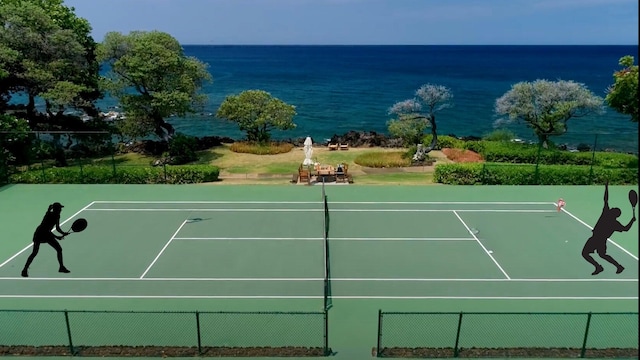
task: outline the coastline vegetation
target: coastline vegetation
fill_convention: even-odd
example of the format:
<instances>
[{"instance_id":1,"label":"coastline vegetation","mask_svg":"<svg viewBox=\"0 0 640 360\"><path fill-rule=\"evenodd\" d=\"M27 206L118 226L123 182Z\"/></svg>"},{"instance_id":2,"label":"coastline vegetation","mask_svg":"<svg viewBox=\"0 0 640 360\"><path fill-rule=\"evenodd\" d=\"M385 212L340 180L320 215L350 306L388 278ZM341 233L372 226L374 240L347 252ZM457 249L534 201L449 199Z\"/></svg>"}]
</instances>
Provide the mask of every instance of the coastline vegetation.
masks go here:
<instances>
[{"instance_id":1,"label":"coastline vegetation","mask_svg":"<svg viewBox=\"0 0 640 360\"><path fill-rule=\"evenodd\" d=\"M167 119L201 110L207 99L200 92L204 84L213 80L205 63L185 55L178 41L169 34L158 31L135 31L125 35L111 31L100 44L90 37L91 25L61 0L4 0L0 5L0 183L43 182L99 183L186 183L219 181L221 175L246 174L289 175L297 171L302 159L300 148L293 143L273 140L270 131L295 129L295 105L286 103L263 90L254 89L227 96L215 114L217 118L236 123L247 139L223 143L219 140L208 142L176 132ZM438 135L434 114L452 105L453 90L437 84L425 84L415 91L414 98L393 104L389 109L388 131L394 137L388 146L357 147L349 142L350 151L317 151L315 160L324 164L347 163L357 183L372 183L376 177L383 183L397 182L406 177L408 183L489 184L596 184L608 179L612 183L637 184L638 156L593 150L583 143L575 153L553 143L568 130L568 121L610 107L638 122L638 68L632 56L623 56L604 99L594 95L581 84L569 80L520 82L495 101L495 114L504 116L502 122L523 121L539 138L538 144L516 143L512 133L500 129L479 139L472 140ZM95 102L106 94L118 98L121 111L114 116L102 114ZM36 99L45 100L43 113L35 107ZM397 169L398 173L376 173L372 169ZM424 168L421 174L404 170ZM107 75L101 76L101 69L108 69Z\"/></svg>"}]
</instances>

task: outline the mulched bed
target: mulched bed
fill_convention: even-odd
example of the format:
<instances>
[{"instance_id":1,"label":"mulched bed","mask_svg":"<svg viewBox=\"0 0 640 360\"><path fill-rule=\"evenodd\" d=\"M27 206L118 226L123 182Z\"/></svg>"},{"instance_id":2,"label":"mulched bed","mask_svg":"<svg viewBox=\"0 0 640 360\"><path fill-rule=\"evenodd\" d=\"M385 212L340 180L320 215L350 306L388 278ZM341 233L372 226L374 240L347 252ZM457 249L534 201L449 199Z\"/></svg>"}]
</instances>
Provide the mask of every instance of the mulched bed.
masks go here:
<instances>
[{"instance_id":1,"label":"mulched bed","mask_svg":"<svg viewBox=\"0 0 640 360\"><path fill-rule=\"evenodd\" d=\"M449 159L457 163L468 163L483 162L483 159L481 155L473 151L465 149L461 149L443 148L442 153Z\"/></svg>"},{"instance_id":2,"label":"mulched bed","mask_svg":"<svg viewBox=\"0 0 640 360\"><path fill-rule=\"evenodd\" d=\"M284 347L202 347L202 354L198 354L198 347L185 347L137 346L97 346L93 347L74 347L75 355L80 356L103 357L113 356L122 357L191 357L195 356L214 357L312 357L324 356L324 348ZM71 356L70 350L68 346L0 346L0 356Z\"/></svg>"},{"instance_id":3,"label":"mulched bed","mask_svg":"<svg viewBox=\"0 0 640 360\"><path fill-rule=\"evenodd\" d=\"M571 348L470 348L459 350L459 358L486 358L497 357L502 358L507 357L530 358L579 358L581 349ZM454 354L454 348L399 348L385 348L382 352L382 357L405 358L452 358ZM639 349L623 349L614 348L610 349L587 349L585 353L585 357L590 358L638 358Z\"/></svg>"}]
</instances>

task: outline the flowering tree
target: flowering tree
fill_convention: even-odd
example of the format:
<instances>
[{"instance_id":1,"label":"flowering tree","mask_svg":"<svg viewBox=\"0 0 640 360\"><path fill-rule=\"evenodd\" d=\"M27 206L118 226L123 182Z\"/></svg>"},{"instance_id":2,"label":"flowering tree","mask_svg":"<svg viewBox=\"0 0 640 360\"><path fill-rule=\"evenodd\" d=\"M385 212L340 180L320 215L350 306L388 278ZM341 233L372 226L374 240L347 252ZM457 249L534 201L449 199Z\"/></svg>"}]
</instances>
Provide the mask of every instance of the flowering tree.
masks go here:
<instances>
[{"instance_id":1,"label":"flowering tree","mask_svg":"<svg viewBox=\"0 0 640 360\"><path fill-rule=\"evenodd\" d=\"M450 100L453 96L449 88L441 85L425 84L420 87L416 92L414 98L398 102L389 109L389 113L398 116L387 123L390 134L402 138L406 144L418 144L418 148L413 158L415 162L425 160L427 154L437 146L437 129L435 113L451 106ZM424 130L430 126L431 128L432 139L430 144L426 149L422 145L422 140L424 136Z\"/></svg>"},{"instance_id":2,"label":"flowering tree","mask_svg":"<svg viewBox=\"0 0 640 360\"><path fill-rule=\"evenodd\" d=\"M559 81L537 80L533 82L521 82L513 85L511 89L502 96L496 100L495 111L498 115L507 115L508 118L499 120L505 122L524 121L528 127L532 129L538 138L541 145L546 145L550 136L557 136L566 133L568 120L601 112L603 107L603 99L593 94L582 84L571 81Z\"/></svg>"}]
</instances>

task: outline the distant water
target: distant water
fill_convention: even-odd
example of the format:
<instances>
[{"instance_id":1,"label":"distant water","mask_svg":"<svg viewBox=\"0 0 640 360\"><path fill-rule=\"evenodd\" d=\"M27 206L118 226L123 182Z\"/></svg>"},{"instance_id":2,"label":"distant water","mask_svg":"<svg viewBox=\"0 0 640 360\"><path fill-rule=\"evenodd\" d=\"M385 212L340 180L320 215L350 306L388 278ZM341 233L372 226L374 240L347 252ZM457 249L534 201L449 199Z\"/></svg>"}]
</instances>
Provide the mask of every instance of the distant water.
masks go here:
<instances>
[{"instance_id":1,"label":"distant water","mask_svg":"<svg viewBox=\"0 0 640 360\"><path fill-rule=\"evenodd\" d=\"M388 108L396 102L410 98L422 84L430 83L448 86L453 94L454 107L437 114L439 134L473 135L480 136L494 130L494 101L519 81L550 80L573 80L584 84L596 95L604 97L607 88L613 81L612 73L619 69L618 60L625 55L634 55L638 62L638 46L184 46L186 54L209 64L214 81L203 89L210 101L203 113L183 119L171 118L178 131L195 136L213 135L240 138L244 137L235 124L216 119L208 114L214 113L226 96L250 89L262 89L297 108L296 130L274 133L275 137L281 139L310 136L317 142L351 130L387 133ZM598 146L638 152L638 125L608 107L604 115L571 119L568 124L569 132L555 141L575 146L580 143L593 144L595 133L599 133ZM533 140L532 132L523 125L515 125L510 128L522 139ZM114 105L113 99L105 99L102 106Z\"/></svg>"}]
</instances>

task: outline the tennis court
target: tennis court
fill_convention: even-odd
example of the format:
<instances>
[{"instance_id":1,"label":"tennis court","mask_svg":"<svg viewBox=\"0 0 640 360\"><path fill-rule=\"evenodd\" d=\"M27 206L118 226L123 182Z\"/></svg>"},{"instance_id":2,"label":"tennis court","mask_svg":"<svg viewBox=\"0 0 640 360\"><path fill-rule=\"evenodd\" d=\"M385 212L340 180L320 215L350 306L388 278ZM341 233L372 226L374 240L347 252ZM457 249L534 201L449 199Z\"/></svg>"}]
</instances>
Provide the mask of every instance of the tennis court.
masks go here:
<instances>
[{"instance_id":1,"label":"tennis court","mask_svg":"<svg viewBox=\"0 0 640 360\"><path fill-rule=\"evenodd\" d=\"M342 339L346 353L363 355L375 345L375 328L359 329L376 321L377 310L479 311L506 309L524 311L637 311L638 283L637 230L612 236L607 252L627 268L619 275L604 261L605 272L592 277L593 267L579 255L601 208L603 187L566 188L528 187L501 189L494 187L444 187L393 189L378 187L326 187L327 215L321 187L237 188L199 186L167 191L170 188L88 187L69 201L57 196L55 200L66 204L63 229L79 218L88 219L89 227L81 233L73 234L63 241L65 262L71 274L58 274L54 250L43 247L30 269L30 278L20 278L20 271L30 252L30 228L14 232L23 236L3 246L0 261L0 303L4 309L192 310L323 311L327 295L331 304L331 340L358 331L349 341ZM626 188L611 188L610 203L622 209L621 223L626 224L632 213L629 205L624 206ZM32 226L48 204L46 196L29 204ZM16 186L0 195L6 198L27 196ZM557 212L553 201L561 195L568 201L565 211ZM340 355L340 339L330 345ZM366 320L355 318L367 309Z\"/></svg>"}]
</instances>

